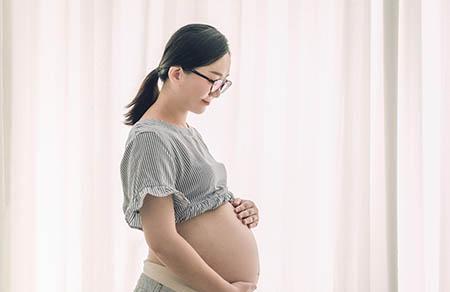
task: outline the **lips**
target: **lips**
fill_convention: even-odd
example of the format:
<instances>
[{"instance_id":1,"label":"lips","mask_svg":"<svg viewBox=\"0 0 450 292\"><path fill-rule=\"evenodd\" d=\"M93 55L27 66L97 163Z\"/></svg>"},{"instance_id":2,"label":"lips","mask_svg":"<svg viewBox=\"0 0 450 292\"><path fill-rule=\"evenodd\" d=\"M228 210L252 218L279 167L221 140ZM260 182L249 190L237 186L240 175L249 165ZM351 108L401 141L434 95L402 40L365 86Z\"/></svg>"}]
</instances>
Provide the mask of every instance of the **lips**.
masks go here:
<instances>
[{"instance_id":1,"label":"lips","mask_svg":"<svg viewBox=\"0 0 450 292\"><path fill-rule=\"evenodd\" d=\"M205 104L209 105L211 103L204 100L202 100Z\"/></svg>"}]
</instances>

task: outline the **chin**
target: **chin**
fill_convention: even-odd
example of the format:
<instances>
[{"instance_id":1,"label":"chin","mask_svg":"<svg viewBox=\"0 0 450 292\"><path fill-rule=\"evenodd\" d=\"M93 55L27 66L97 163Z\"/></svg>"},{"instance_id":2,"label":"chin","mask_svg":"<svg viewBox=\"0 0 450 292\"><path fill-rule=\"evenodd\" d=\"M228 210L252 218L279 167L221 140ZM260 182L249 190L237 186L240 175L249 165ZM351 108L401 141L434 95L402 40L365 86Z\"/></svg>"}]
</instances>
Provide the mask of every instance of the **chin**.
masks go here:
<instances>
[{"instance_id":1,"label":"chin","mask_svg":"<svg viewBox=\"0 0 450 292\"><path fill-rule=\"evenodd\" d=\"M208 106L204 105L200 105L200 106L191 107L190 111L197 114L200 114L206 111Z\"/></svg>"},{"instance_id":2,"label":"chin","mask_svg":"<svg viewBox=\"0 0 450 292\"><path fill-rule=\"evenodd\" d=\"M206 109L207 108L205 108L197 108L190 111L197 114L199 114L203 113Z\"/></svg>"}]
</instances>

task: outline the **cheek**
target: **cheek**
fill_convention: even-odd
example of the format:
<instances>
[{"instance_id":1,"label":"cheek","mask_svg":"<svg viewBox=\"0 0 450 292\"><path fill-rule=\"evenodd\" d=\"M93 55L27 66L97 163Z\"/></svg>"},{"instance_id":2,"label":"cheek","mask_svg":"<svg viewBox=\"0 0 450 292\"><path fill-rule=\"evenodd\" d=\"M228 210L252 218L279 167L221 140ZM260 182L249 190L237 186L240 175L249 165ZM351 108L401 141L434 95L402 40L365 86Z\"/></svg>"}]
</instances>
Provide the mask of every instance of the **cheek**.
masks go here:
<instances>
[{"instance_id":1,"label":"cheek","mask_svg":"<svg viewBox=\"0 0 450 292\"><path fill-rule=\"evenodd\" d=\"M182 90L183 94L187 95L189 97L197 99L206 97L209 93L210 87L206 86L203 84L190 84L189 86L185 86Z\"/></svg>"}]
</instances>

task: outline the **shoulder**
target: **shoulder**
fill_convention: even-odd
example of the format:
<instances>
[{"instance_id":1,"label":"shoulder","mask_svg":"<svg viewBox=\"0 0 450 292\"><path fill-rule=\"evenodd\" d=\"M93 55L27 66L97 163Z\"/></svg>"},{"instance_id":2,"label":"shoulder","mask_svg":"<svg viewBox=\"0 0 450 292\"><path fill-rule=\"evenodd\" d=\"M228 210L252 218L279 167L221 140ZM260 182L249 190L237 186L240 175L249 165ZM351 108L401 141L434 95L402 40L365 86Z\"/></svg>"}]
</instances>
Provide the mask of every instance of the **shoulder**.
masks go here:
<instances>
[{"instance_id":1,"label":"shoulder","mask_svg":"<svg viewBox=\"0 0 450 292\"><path fill-rule=\"evenodd\" d=\"M129 134L128 141L130 143L134 142L135 143L149 142L150 143L160 143L165 144L170 143L170 140L173 139L173 133L171 133L167 129L163 127L159 127L158 125L145 125L137 123L131 129Z\"/></svg>"},{"instance_id":2,"label":"shoulder","mask_svg":"<svg viewBox=\"0 0 450 292\"><path fill-rule=\"evenodd\" d=\"M128 140L128 147L135 149L135 150L154 151L158 152L164 149L164 151L169 153L171 156L175 156L185 147L185 138L181 135L169 129L155 125L148 125L142 126L138 125L137 127L134 127L130 133Z\"/></svg>"},{"instance_id":3,"label":"shoulder","mask_svg":"<svg viewBox=\"0 0 450 292\"><path fill-rule=\"evenodd\" d=\"M160 151L164 151L168 152L172 154L172 145L170 135L166 134L166 133L153 130L148 130L140 132L134 134L130 141L130 146L137 151L153 152L155 154L159 153Z\"/></svg>"}]
</instances>

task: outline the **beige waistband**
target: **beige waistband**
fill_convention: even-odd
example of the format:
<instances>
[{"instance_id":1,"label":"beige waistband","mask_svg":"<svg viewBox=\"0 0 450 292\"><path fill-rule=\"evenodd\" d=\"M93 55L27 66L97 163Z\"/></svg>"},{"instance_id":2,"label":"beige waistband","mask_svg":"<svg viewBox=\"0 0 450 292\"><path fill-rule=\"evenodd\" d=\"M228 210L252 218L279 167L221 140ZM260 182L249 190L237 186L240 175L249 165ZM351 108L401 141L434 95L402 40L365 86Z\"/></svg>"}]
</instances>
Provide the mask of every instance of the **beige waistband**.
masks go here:
<instances>
[{"instance_id":1,"label":"beige waistband","mask_svg":"<svg viewBox=\"0 0 450 292\"><path fill-rule=\"evenodd\" d=\"M164 285L177 292L197 292L197 291L184 284L182 280L166 267L149 261L150 260L144 260L144 266L143 270L144 274L158 282Z\"/></svg>"}]
</instances>

